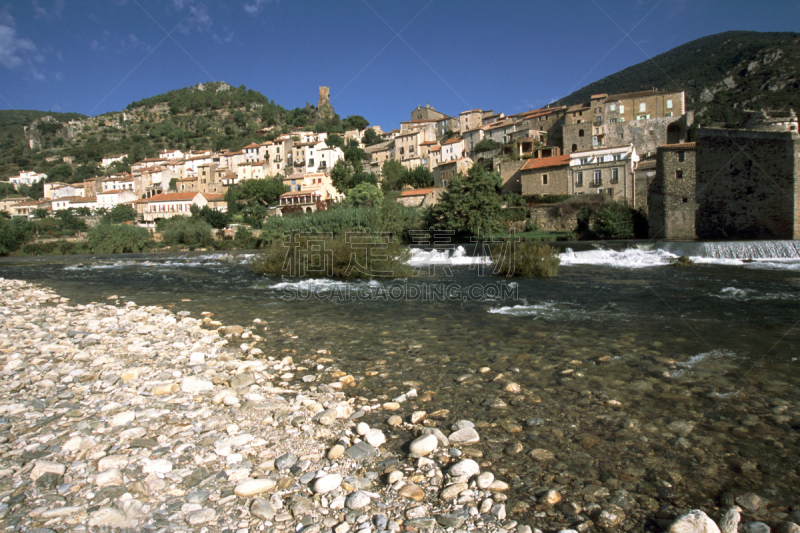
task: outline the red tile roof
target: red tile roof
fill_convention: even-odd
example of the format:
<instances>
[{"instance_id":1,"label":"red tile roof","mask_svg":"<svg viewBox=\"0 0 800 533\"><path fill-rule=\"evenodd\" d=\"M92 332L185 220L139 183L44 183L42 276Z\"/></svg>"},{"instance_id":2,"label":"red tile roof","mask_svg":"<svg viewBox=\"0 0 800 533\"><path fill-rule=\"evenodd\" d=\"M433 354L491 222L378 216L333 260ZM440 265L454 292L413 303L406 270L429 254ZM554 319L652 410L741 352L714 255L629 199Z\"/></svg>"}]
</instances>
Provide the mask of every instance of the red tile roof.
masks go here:
<instances>
[{"instance_id":1,"label":"red tile roof","mask_svg":"<svg viewBox=\"0 0 800 533\"><path fill-rule=\"evenodd\" d=\"M567 165L569 164L570 156L568 155L563 155L559 156L555 156L551 157L530 159L522 166L520 170L530 170L549 167Z\"/></svg>"},{"instance_id":2,"label":"red tile roof","mask_svg":"<svg viewBox=\"0 0 800 533\"><path fill-rule=\"evenodd\" d=\"M434 188L427 188L423 189L407 190L401 192L401 197L403 197L425 195L429 194L435 190Z\"/></svg>"},{"instance_id":3,"label":"red tile roof","mask_svg":"<svg viewBox=\"0 0 800 533\"><path fill-rule=\"evenodd\" d=\"M464 140L460 137L456 138L453 138L448 140L444 143L443 144L445 145L452 144L454 143L463 141Z\"/></svg>"},{"instance_id":4,"label":"red tile roof","mask_svg":"<svg viewBox=\"0 0 800 533\"><path fill-rule=\"evenodd\" d=\"M159 202L178 201L192 201L200 192L185 192L183 193L161 193L149 198L139 200L137 203Z\"/></svg>"},{"instance_id":5,"label":"red tile roof","mask_svg":"<svg viewBox=\"0 0 800 533\"><path fill-rule=\"evenodd\" d=\"M660 145L659 148L676 149L696 149L696 142L690 142L688 143L678 143L672 144Z\"/></svg>"}]
</instances>

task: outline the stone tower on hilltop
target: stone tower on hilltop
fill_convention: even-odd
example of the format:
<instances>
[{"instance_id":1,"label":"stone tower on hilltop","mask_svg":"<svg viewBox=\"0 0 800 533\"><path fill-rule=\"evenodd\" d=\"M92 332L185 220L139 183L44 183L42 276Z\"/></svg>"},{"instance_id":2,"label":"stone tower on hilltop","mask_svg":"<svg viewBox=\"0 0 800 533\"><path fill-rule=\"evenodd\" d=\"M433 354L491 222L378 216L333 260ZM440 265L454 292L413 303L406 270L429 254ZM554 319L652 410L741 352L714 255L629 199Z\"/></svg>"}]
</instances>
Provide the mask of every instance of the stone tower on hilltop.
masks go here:
<instances>
[{"instance_id":1,"label":"stone tower on hilltop","mask_svg":"<svg viewBox=\"0 0 800 533\"><path fill-rule=\"evenodd\" d=\"M329 87L325 86L319 86L319 100L317 108L320 117L328 117L333 116L335 112L331 104L330 99L330 91Z\"/></svg>"}]
</instances>

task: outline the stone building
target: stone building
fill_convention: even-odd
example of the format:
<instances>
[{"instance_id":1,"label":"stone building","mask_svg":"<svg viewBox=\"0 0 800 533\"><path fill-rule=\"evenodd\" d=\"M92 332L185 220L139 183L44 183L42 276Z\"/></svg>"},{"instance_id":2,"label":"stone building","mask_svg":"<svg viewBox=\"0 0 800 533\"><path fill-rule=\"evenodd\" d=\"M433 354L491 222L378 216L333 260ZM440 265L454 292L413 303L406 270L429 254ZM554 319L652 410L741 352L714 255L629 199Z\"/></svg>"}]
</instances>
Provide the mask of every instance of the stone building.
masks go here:
<instances>
[{"instance_id":1,"label":"stone building","mask_svg":"<svg viewBox=\"0 0 800 533\"><path fill-rule=\"evenodd\" d=\"M646 213L648 209L648 196L650 187L656 176L656 157L640 160L634 172L635 198L635 204Z\"/></svg>"},{"instance_id":2,"label":"stone building","mask_svg":"<svg viewBox=\"0 0 800 533\"><path fill-rule=\"evenodd\" d=\"M611 95L605 94L592 95L590 101L571 106L565 110L565 122L563 128L563 153L568 153L606 147L633 144L640 154L654 153L659 145L679 143L685 140L689 126L693 123L693 113L686 111L684 91L658 91L654 90Z\"/></svg>"},{"instance_id":3,"label":"stone building","mask_svg":"<svg viewBox=\"0 0 800 533\"><path fill-rule=\"evenodd\" d=\"M635 188L634 175L639 159L636 149L633 145L616 147L569 153L569 176L567 193L572 195L591 194L601 194L613 200L627 203L633 207L637 207L635 203Z\"/></svg>"},{"instance_id":4,"label":"stone building","mask_svg":"<svg viewBox=\"0 0 800 533\"><path fill-rule=\"evenodd\" d=\"M697 212L695 221L697 236L702 239L800 239L800 188L797 183L800 172L800 137L796 131L775 131L729 130L703 128L696 131L697 157L697 181L696 190Z\"/></svg>"},{"instance_id":5,"label":"stone building","mask_svg":"<svg viewBox=\"0 0 800 533\"><path fill-rule=\"evenodd\" d=\"M456 160L448 161L439 164L433 171L434 185L437 188L446 187L459 173L466 174L473 165L473 161L469 157L465 157Z\"/></svg>"},{"instance_id":6,"label":"stone building","mask_svg":"<svg viewBox=\"0 0 800 533\"><path fill-rule=\"evenodd\" d=\"M425 106L418 106L410 113L410 121L421 120L432 120L437 121L441 119L450 118L449 116L436 110L428 102Z\"/></svg>"},{"instance_id":7,"label":"stone building","mask_svg":"<svg viewBox=\"0 0 800 533\"><path fill-rule=\"evenodd\" d=\"M675 240L692 239L696 238L695 224L696 206L696 143L680 143L657 147L655 178L649 186L647 203L650 238Z\"/></svg>"},{"instance_id":8,"label":"stone building","mask_svg":"<svg viewBox=\"0 0 800 533\"><path fill-rule=\"evenodd\" d=\"M561 107L541 109L527 112L516 116L520 121L519 128L522 130L538 130L546 133L543 143L548 146L561 147L563 140L563 130L567 107L562 105Z\"/></svg>"},{"instance_id":9,"label":"stone building","mask_svg":"<svg viewBox=\"0 0 800 533\"><path fill-rule=\"evenodd\" d=\"M570 155L562 155L545 158L528 159L520 169L522 196L540 195L559 195L568 194L568 188L570 161Z\"/></svg>"}]
</instances>

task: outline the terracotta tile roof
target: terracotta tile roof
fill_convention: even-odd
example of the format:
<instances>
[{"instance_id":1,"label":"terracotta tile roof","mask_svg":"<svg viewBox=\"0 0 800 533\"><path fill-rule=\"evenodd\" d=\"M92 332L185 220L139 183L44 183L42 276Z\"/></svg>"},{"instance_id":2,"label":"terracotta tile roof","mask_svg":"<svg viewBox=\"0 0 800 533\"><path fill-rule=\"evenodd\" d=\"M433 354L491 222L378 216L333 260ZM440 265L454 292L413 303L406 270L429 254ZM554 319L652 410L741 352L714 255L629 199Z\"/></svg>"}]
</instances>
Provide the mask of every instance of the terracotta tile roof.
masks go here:
<instances>
[{"instance_id":1,"label":"terracotta tile roof","mask_svg":"<svg viewBox=\"0 0 800 533\"><path fill-rule=\"evenodd\" d=\"M204 159L212 158L212 156L210 155L203 155L199 156L191 157L187 159L185 160L187 161L194 161Z\"/></svg>"},{"instance_id":2,"label":"terracotta tile roof","mask_svg":"<svg viewBox=\"0 0 800 533\"><path fill-rule=\"evenodd\" d=\"M426 188L424 189L418 189L402 191L400 196L402 197L425 195L429 194L435 190L434 188Z\"/></svg>"},{"instance_id":3,"label":"terracotta tile roof","mask_svg":"<svg viewBox=\"0 0 800 533\"><path fill-rule=\"evenodd\" d=\"M426 141L419 144L422 146L429 145L435 145L439 143L436 141Z\"/></svg>"},{"instance_id":4,"label":"terracotta tile roof","mask_svg":"<svg viewBox=\"0 0 800 533\"><path fill-rule=\"evenodd\" d=\"M405 121L401 122L401 124L406 123L412 123L410 124L419 123L428 123L437 122L444 119L417 119L415 120Z\"/></svg>"},{"instance_id":5,"label":"terracotta tile roof","mask_svg":"<svg viewBox=\"0 0 800 533\"><path fill-rule=\"evenodd\" d=\"M252 144L245 146L243 149L259 148L263 145L257 144Z\"/></svg>"},{"instance_id":6,"label":"terracotta tile roof","mask_svg":"<svg viewBox=\"0 0 800 533\"><path fill-rule=\"evenodd\" d=\"M696 142L690 142L688 143L677 143L673 144L659 145L658 148L675 149L696 149Z\"/></svg>"},{"instance_id":7,"label":"terracotta tile roof","mask_svg":"<svg viewBox=\"0 0 800 533\"><path fill-rule=\"evenodd\" d=\"M509 126L513 125L513 123L505 121L501 121L503 122L497 122L488 124L483 126L482 130L489 130L494 129L505 126Z\"/></svg>"},{"instance_id":8,"label":"terracotta tile roof","mask_svg":"<svg viewBox=\"0 0 800 533\"><path fill-rule=\"evenodd\" d=\"M471 113L480 113L484 112L480 109L471 109L473 110L469 110L461 112L460 115Z\"/></svg>"},{"instance_id":9,"label":"terracotta tile roof","mask_svg":"<svg viewBox=\"0 0 800 533\"><path fill-rule=\"evenodd\" d=\"M446 141L443 145L447 145L459 142L461 142L464 140L460 137L456 138L453 138Z\"/></svg>"},{"instance_id":10,"label":"terracotta tile roof","mask_svg":"<svg viewBox=\"0 0 800 533\"><path fill-rule=\"evenodd\" d=\"M224 200L224 194L212 193L201 193L204 198L209 202L214 201L219 201Z\"/></svg>"},{"instance_id":11,"label":"terracotta tile roof","mask_svg":"<svg viewBox=\"0 0 800 533\"><path fill-rule=\"evenodd\" d=\"M555 166L569 165L570 155L562 155L560 156L556 156L544 158L528 159L520 170L530 170Z\"/></svg>"},{"instance_id":12,"label":"terracotta tile roof","mask_svg":"<svg viewBox=\"0 0 800 533\"><path fill-rule=\"evenodd\" d=\"M140 200L136 203L160 202L179 201L192 201L200 192L185 192L183 193L161 193L150 198Z\"/></svg>"},{"instance_id":13,"label":"terracotta tile roof","mask_svg":"<svg viewBox=\"0 0 800 533\"><path fill-rule=\"evenodd\" d=\"M576 104L568 107L566 111L569 112L567 113L572 112L584 110L590 108L590 104L588 103L579 103L581 104Z\"/></svg>"},{"instance_id":14,"label":"terracotta tile roof","mask_svg":"<svg viewBox=\"0 0 800 533\"><path fill-rule=\"evenodd\" d=\"M321 195L320 191L316 190L311 190L307 191L304 191L288 192L281 195L281 197L302 196L313 195L317 196L321 196Z\"/></svg>"},{"instance_id":15,"label":"terracotta tile roof","mask_svg":"<svg viewBox=\"0 0 800 533\"><path fill-rule=\"evenodd\" d=\"M656 95L675 94L679 94L684 91L651 91L642 91L626 93L612 94L608 96L608 100L616 100L628 98L633 98L651 96Z\"/></svg>"},{"instance_id":16,"label":"terracotta tile roof","mask_svg":"<svg viewBox=\"0 0 800 533\"><path fill-rule=\"evenodd\" d=\"M591 95L590 98L591 100L603 98L607 98L608 96L608 94L606 93L603 93L599 94Z\"/></svg>"}]
</instances>

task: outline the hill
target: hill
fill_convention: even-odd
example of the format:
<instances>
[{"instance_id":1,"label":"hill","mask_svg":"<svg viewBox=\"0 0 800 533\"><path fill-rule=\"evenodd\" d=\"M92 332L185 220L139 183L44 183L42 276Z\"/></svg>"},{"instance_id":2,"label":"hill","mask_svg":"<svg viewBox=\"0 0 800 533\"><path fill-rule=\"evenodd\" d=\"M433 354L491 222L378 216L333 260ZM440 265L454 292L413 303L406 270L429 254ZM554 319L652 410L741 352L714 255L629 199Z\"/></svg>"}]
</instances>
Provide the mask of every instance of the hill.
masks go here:
<instances>
[{"instance_id":1,"label":"hill","mask_svg":"<svg viewBox=\"0 0 800 533\"><path fill-rule=\"evenodd\" d=\"M606 93L610 94L646 90L656 87L663 90L685 89L688 109L695 109L698 122L702 124L722 123L731 126L742 124L742 109L777 108L793 107L796 111L800 109L800 33L768 33L741 31L730 31L697 39L592 83L557 101L552 105L569 105L589 100L592 94Z\"/></svg>"},{"instance_id":2,"label":"hill","mask_svg":"<svg viewBox=\"0 0 800 533\"><path fill-rule=\"evenodd\" d=\"M209 82L175 90L131 103L124 110L91 117L75 114L17 111L0 111L0 130L4 135L0 140L0 180L27 170L47 173L50 181L78 182L106 171L98 166L103 157L120 154L128 155L128 163L157 155L159 151L170 148L186 150L206 149L236 151L253 142L262 142L296 129L341 133L348 129L365 127L368 123L364 118L356 115L343 120L330 108L320 111L310 104L290 110L284 108L257 91L244 86L234 87L224 82ZM128 171L129 163L115 166L114 171Z\"/></svg>"}]
</instances>

